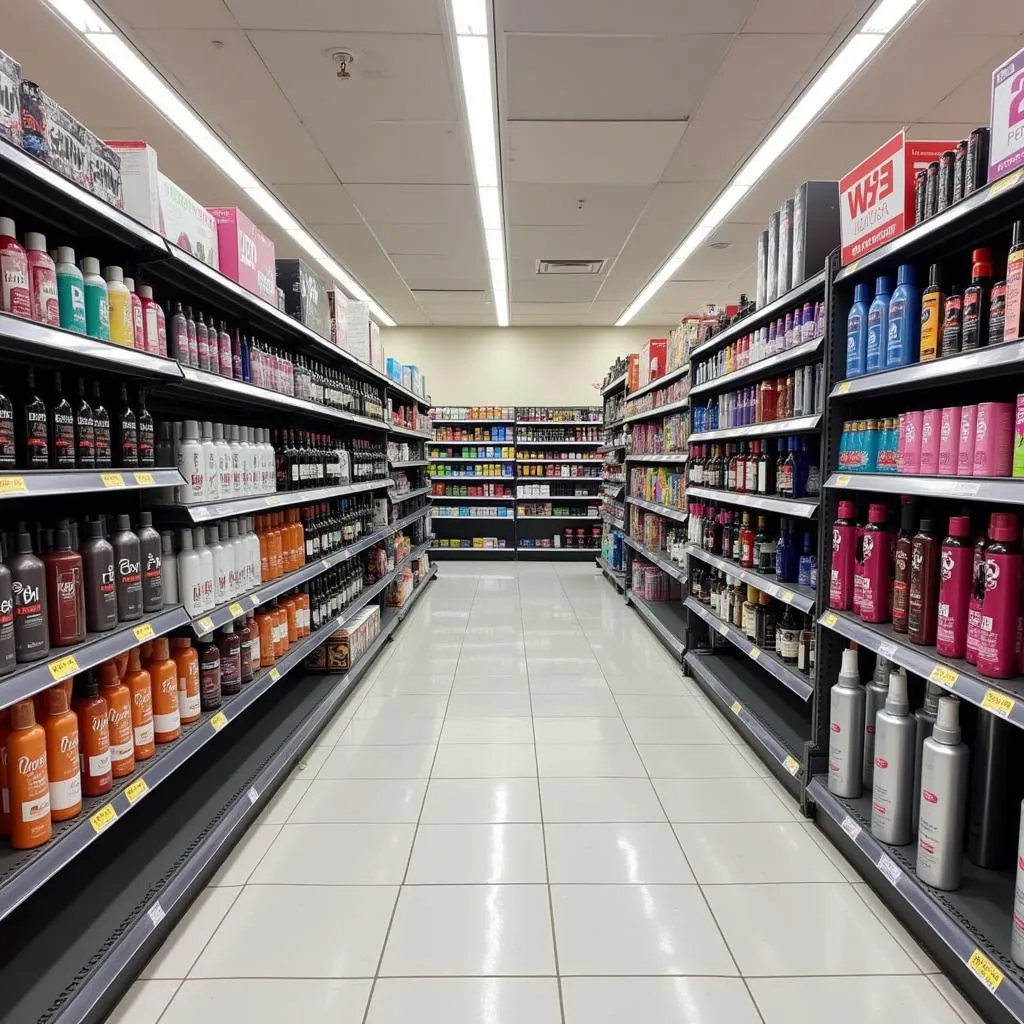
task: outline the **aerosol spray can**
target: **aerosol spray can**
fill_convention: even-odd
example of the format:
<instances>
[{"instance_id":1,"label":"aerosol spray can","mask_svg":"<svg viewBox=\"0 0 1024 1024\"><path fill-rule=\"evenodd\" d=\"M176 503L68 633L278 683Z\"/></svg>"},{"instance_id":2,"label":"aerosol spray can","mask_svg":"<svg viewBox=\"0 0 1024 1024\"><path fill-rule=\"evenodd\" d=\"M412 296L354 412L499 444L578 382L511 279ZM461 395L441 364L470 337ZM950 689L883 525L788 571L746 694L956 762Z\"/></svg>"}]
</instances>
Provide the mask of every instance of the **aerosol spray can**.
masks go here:
<instances>
[{"instance_id":1,"label":"aerosol spray can","mask_svg":"<svg viewBox=\"0 0 1024 1024\"><path fill-rule=\"evenodd\" d=\"M884 707L889 685L890 662L885 658L878 655L872 681L866 686L866 699L864 719L863 766L862 779L864 788L871 790L873 785L876 713Z\"/></svg>"},{"instance_id":2,"label":"aerosol spray can","mask_svg":"<svg viewBox=\"0 0 1024 1024\"><path fill-rule=\"evenodd\" d=\"M877 840L894 845L907 845L911 840L911 812L913 801L914 746L916 722L909 712L906 675L895 671L890 673L889 690L884 708L876 716L875 761L872 798L871 833Z\"/></svg>"},{"instance_id":3,"label":"aerosol spray can","mask_svg":"<svg viewBox=\"0 0 1024 1024\"><path fill-rule=\"evenodd\" d=\"M852 798L860 797L862 790L864 728L866 693L860 682L858 668L858 654L854 648L842 651L842 664L837 683L831 688L828 790L839 797Z\"/></svg>"},{"instance_id":4,"label":"aerosol spray can","mask_svg":"<svg viewBox=\"0 0 1024 1024\"><path fill-rule=\"evenodd\" d=\"M923 706L914 712L916 727L915 741L914 800L912 823L913 832L917 832L920 807L921 766L923 743L932 733L937 714L939 700L943 693L942 689L937 683L927 682Z\"/></svg>"}]
</instances>

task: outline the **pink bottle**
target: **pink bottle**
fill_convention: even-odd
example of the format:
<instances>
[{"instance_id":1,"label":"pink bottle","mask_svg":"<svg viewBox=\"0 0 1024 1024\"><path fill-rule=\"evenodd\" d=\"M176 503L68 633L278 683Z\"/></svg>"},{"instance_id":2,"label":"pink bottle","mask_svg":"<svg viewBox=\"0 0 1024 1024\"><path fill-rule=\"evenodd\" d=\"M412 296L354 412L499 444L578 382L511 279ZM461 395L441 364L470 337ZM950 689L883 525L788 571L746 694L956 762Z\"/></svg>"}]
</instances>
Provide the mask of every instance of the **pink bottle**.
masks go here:
<instances>
[{"instance_id":1,"label":"pink bottle","mask_svg":"<svg viewBox=\"0 0 1024 1024\"><path fill-rule=\"evenodd\" d=\"M936 647L940 655L953 658L963 658L966 650L969 602L971 593L973 552L970 540L970 519L966 516L950 517L948 534L943 542L940 555L938 607L936 638Z\"/></svg>"},{"instance_id":2,"label":"pink bottle","mask_svg":"<svg viewBox=\"0 0 1024 1024\"><path fill-rule=\"evenodd\" d=\"M852 501L842 500L838 506L838 518L834 524L832 534L832 556L829 587L829 607L836 610L849 610L853 605L854 581L854 561L857 537L857 525L855 519L855 506Z\"/></svg>"},{"instance_id":3,"label":"pink bottle","mask_svg":"<svg viewBox=\"0 0 1024 1024\"><path fill-rule=\"evenodd\" d=\"M25 246L32 306L31 319L55 327L60 327L58 292L54 260L47 253L45 236L36 232L25 232Z\"/></svg>"},{"instance_id":4,"label":"pink bottle","mask_svg":"<svg viewBox=\"0 0 1024 1024\"><path fill-rule=\"evenodd\" d=\"M924 413L920 411L904 413L900 420L899 463L899 472L906 474L917 474L921 472L922 437Z\"/></svg>"},{"instance_id":5,"label":"pink bottle","mask_svg":"<svg viewBox=\"0 0 1024 1024\"><path fill-rule=\"evenodd\" d=\"M887 622L890 618L891 570L891 539L886 526L887 508L881 504L870 504L868 512L868 521L860 541L859 571L861 586L859 613L862 620L871 623Z\"/></svg>"},{"instance_id":6,"label":"pink bottle","mask_svg":"<svg viewBox=\"0 0 1024 1024\"><path fill-rule=\"evenodd\" d=\"M940 428L940 441L938 471L938 475L956 476L958 469L958 459L962 408L955 406L942 408Z\"/></svg>"},{"instance_id":7,"label":"pink bottle","mask_svg":"<svg viewBox=\"0 0 1024 1024\"><path fill-rule=\"evenodd\" d=\"M1007 402L985 402L977 406L973 476L1010 476L1012 471L1013 442L1015 418L1014 404Z\"/></svg>"},{"instance_id":8,"label":"pink bottle","mask_svg":"<svg viewBox=\"0 0 1024 1024\"><path fill-rule=\"evenodd\" d=\"M981 612L985 581L985 555L987 540L984 529L975 542L972 555L971 586L968 607L968 623L965 659L971 664L977 665L981 623Z\"/></svg>"},{"instance_id":9,"label":"pink bottle","mask_svg":"<svg viewBox=\"0 0 1024 1024\"><path fill-rule=\"evenodd\" d=\"M147 353L154 355L160 355L159 334L159 325L162 312L158 304L154 301L152 289L149 285L139 284L137 291L140 303L142 316L144 348Z\"/></svg>"},{"instance_id":10,"label":"pink bottle","mask_svg":"<svg viewBox=\"0 0 1024 1024\"><path fill-rule=\"evenodd\" d=\"M124 282L130 293L131 317L133 332L133 347L139 351L146 351L146 343L143 310L141 300L136 291L134 279L125 277Z\"/></svg>"},{"instance_id":11,"label":"pink bottle","mask_svg":"<svg viewBox=\"0 0 1024 1024\"><path fill-rule=\"evenodd\" d=\"M1005 679L1016 675L1019 638L1018 625L1021 585L1021 561L1020 532L1016 515L1008 513L993 513L990 520L988 544L985 555L984 572L985 584L982 602L977 665L981 674L992 678Z\"/></svg>"},{"instance_id":12,"label":"pink bottle","mask_svg":"<svg viewBox=\"0 0 1024 1024\"><path fill-rule=\"evenodd\" d=\"M168 355L167 329L165 313L159 303L154 302L157 316L157 330L158 354L165 359ZM152 289L146 285L150 298L152 298Z\"/></svg>"},{"instance_id":13,"label":"pink bottle","mask_svg":"<svg viewBox=\"0 0 1024 1024\"><path fill-rule=\"evenodd\" d=\"M961 424L957 468L957 476L972 476L974 469L975 445L978 405L964 405L961 410Z\"/></svg>"},{"instance_id":14,"label":"pink bottle","mask_svg":"<svg viewBox=\"0 0 1024 1024\"><path fill-rule=\"evenodd\" d=\"M12 219L0 216L0 311L27 318L32 318L32 305L27 255L24 249L17 241L15 234L15 224Z\"/></svg>"},{"instance_id":15,"label":"pink bottle","mask_svg":"<svg viewBox=\"0 0 1024 1024\"><path fill-rule=\"evenodd\" d=\"M939 454L942 410L936 408L924 411L922 421L921 442L919 472L928 475L936 475L939 471Z\"/></svg>"}]
</instances>

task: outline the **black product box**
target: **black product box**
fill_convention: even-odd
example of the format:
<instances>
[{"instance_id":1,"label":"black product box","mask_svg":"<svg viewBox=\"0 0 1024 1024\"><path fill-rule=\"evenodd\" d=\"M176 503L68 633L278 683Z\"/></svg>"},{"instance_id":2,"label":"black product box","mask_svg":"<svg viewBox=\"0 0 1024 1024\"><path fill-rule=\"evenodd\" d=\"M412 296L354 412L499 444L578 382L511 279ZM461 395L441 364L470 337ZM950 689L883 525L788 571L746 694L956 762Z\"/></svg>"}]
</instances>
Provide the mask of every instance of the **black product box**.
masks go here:
<instances>
[{"instance_id":1,"label":"black product box","mask_svg":"<svg viewBox=\"0 0 1024 1024\"><path fill-rule=\"evenodd\" d=\"M0 136L12 142L20 147L22 143L21 104L20 99L21 75L21 65L15 60L0 50Z\"/></svg>"},{"instance_id":2,"label":"black product box","mask_svg":"<svg viewBox=\"0 0 1024 1024\"><path fill-rule=\"evenodd\" d=\"M829 254L840 245L840 217L838 181L807 181L799 186L793 199L793 250L791 287L795 287L822 270Z\"/></svg>"},{"instance_id":3,"label":"black product box","mask_svg":"<svg viewBox=\"0 0 1024 1024\"><path fill-rule=\"evenodd\" d=\"M765 230L758 235L756 263L756 270L755 309L761 309L766 305L767 299L768 239L769 232Z\"/></svg>"},{"instance_id":4,"label":"black product box","mask_svg":"<svg viewBox=\"0 0 1024 1024\"><path fill-rule=\"evenodd\" d=\"M88 151L91 179L91 190L93 194L119 209L123 209L123 193L120 155L90 132L87 132Z\"/></svg>"},{"instance_id":5,"label":"black product box","mask_svg":"<svg viewBox=\"0 0 1024 1024\"><path fill-rule=\"evenodd\" d=\"M793 250L793 215L794 203L793 199L787 199L780 205L779 218L776 297L780 297L786 294L793 285L791 273Z\"/></svg>"},{"instance_id":6,"label":"black product box","mask_svg":"<svg viewBox=\"0 0 1024 1024\"><path fill-rule=\"evenodd\" d=\"M48 163L61 174L87 190L92 189L92 176L88 137L91 133L75 117L49 97L44 94L46 104L46 124L48 136Z\"/></svg>"},{"instance_id":7,"label":"black product box","mask_svg":"<svg viewBox=\"0 0 1024 1024\"><path fill-rule=\"evenodd\" d=\"M49 162L48 112L51 107L51 101L35 82L22 79L19 90L22 133L22 148L31 155L45 162Z\"/></svg>"},{"instance_id":8,"label":"black product box","mask_svg":"<svg viewBox=\"0 0 1024 1024\"><path fill-rule=\"evenodd\" d=\"M766 305L777 299L779 239L780 218L778 211L770 214L768 229L767 273L766 280Z\"/></svg>"},{"instance_id":9,"label":"black product box","mask_svg":"<svg viewBox=\"0 0 1024 1024\"><path fill-rule=\"evenodd\" d=\"M331 322L327 288L324 282L302 259L277 259L276 264L277 286L283 290L285 298L284 311L329 342L331 334Z\"/></svg>"}]
</instances>

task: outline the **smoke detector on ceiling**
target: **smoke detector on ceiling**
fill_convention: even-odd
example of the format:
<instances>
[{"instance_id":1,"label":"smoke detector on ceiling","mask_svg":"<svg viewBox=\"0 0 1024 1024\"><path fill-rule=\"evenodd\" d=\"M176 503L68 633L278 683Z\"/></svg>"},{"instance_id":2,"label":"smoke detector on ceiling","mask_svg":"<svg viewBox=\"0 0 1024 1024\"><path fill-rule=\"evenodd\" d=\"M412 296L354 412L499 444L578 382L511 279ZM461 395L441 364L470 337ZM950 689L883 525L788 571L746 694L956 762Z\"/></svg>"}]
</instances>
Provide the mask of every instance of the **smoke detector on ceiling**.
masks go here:
<instances>
[{"instance_id":1,"label":"smoke detector on ceiling","mask_svg":"<svg viewBox=\"0 0 1024 1024\"><path fill-rule=\"evenodd\" d=\"M726 249L730 247L732 243L727 241L717 241L709 244L708 248L715 250L722 250Z\"/></svg>"},{"instance_id":2,"label":"smoke detector on ceiling","mask_svg":"<svg viewBox=\"0 0 1024 1024\"><path fill-rule=\"evenodd\" d=\"M593 275L600 274L604 267L606 260L602 259L580 260L551 260L541 259L536 262L536 273L540 275Z\"/></svg>"}]
</instances>

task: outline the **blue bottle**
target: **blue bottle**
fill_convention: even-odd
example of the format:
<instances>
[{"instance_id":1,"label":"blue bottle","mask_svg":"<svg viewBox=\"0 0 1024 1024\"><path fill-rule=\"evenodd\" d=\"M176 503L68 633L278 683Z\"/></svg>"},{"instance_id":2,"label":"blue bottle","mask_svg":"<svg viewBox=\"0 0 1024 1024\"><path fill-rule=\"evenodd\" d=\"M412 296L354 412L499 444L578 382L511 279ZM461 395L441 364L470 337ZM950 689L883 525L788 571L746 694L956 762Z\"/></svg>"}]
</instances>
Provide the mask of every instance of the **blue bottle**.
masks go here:
<instances>
[{"instance_id":1,"label":"blue bottle","mask_svg":"<svg viewBox=\"0 0 1024 1024\"><path fill-rule=\"evenodd\" d=\"M868 313L868 327L866 347L865 372L870 373L881 371L885 368L885 359L888 334L888 313L892 287L890 279L884 275L876 279L876 292Z\"/></svg>"},{"instance_id":2,"label":"blue bottle","mask_svg":"<svg viewBox=\"0 0 1024 1024\"><path fill-rule=\"evenodd\" d=\"M904 264L898 268L898 282L889 302L887 343L885 353L885 368L904 367L918 360L921 307L919 289L916 285L913 265Z\"/></svg>"},{"instance_id":3,"label":"blue bottle","mask_svg":"<svg viewBox=\"0 0 1024 1024\"><path fill-rule=\"evenodd\" d=\"M848 318L848 326L846 368L846 378L852 378L863 375L866 371L866 356L870 292L866 283L856 285L853 302Z\"/></svg>"}]
</instances>

